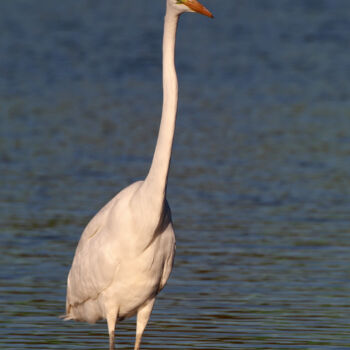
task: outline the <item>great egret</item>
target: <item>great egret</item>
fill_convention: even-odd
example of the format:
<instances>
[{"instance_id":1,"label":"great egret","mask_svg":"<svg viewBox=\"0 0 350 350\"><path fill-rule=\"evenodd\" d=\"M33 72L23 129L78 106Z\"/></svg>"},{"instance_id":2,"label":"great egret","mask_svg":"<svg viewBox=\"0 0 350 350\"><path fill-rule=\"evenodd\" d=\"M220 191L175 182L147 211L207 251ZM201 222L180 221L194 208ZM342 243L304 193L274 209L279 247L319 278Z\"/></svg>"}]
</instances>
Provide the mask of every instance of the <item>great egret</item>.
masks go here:
<instances>
[{"instance_id":1,"label":"great egret","mask_svg":"<svg viewBox=\"0 0 350 350\"><path fill-rule=\"evenodd\" d=\"M176 33L179 16L185 12L197 12L210 17L214 16L196 0L167 0L164 27L163 50L163 107L160 128L155 151L149 172L145 180L134 183L120 192L101 209L88 224L81 236L67 280L67 291L65 320L78 320L93 323L100 319L107 319L109 335L109 349L114 349L116 323L137 313L135 350L140 348L141 338L151 313L156 296L166 283L172 269L175 250L175 238L172 224L170 208L166 199L166 190L174 133L177 108L178 88L174 59Z\"/></svg>"}]
</instances>

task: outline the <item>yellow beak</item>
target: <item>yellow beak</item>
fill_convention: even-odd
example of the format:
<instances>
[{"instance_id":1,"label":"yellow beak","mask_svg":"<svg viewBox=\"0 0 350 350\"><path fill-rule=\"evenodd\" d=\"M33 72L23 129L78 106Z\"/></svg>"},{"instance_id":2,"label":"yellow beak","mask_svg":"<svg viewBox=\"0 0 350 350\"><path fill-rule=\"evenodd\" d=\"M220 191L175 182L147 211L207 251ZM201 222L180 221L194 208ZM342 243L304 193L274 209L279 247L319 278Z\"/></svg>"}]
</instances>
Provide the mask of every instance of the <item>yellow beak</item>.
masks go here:
<instances>
[{"instance_id":1,"label":"yellow beak","mask_svg":"<svg viewBox=\"0 0 350 350\"><path fill-rule=\"evenodd\" d=\"M202 5L199 1L195 0L186 0L182 2L189 7L189 8L195 12L202 14L211 18L215 18L214 17L210 11Z\"/></svg>"}]
</instances>

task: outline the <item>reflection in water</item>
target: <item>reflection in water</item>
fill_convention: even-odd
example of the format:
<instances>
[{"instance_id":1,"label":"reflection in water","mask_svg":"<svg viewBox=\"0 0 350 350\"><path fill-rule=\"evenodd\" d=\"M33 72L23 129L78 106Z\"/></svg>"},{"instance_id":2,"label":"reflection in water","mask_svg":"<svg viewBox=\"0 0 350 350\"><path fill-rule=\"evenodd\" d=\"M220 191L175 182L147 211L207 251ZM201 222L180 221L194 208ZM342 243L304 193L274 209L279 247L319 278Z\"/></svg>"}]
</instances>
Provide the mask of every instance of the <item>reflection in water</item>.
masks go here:
<instances>
[{"instance_id":1,"label":"reflection in water","mask_svg":"<svg viewBox=\"0 0 350 350\"><path fill-rule=\"evenodd\" d=\"M168 195L172 208L177 237L177 253L174 271L164 292L160 295L144 338L144 349L340 349L349 347L349 196L349 86L346 71L349 59L348 39L350 24L347 15L350 4L344 0L304 1L221 1L211 6L217 18L209 24L199 17L184 17L178 39L177 63L180 80L180 107ZM30 348L41 349L102 349L107 347L106 325L102 323L93 326L63 322L56 317L64 312L65 279L82 229L93 214L120 189L146 174L154 147L161 106L160 56L163 3L105 1L52 2L14 0L0 3L1 56L0 61L0 200L1 220L0 347L6 349ZM134 336L134 320L127 320L117 328L119 348L131 348Z\"/></svg>"}]
</instances>

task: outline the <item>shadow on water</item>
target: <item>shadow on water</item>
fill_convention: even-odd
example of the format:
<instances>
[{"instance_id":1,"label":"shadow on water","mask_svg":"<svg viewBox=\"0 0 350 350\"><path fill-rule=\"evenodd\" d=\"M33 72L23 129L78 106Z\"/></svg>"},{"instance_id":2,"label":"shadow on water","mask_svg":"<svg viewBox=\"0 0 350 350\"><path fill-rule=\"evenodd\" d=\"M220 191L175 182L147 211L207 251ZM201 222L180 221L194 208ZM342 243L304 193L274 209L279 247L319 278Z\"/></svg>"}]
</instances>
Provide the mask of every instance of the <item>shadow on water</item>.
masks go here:
<instances>
[{"instance_id":1,"label":"shadow on water","mask_svg":"<svg viewBox=\"0 0 350 350\"><path fill-rule=\"evenodd\" d=\"M144 349L343 349L349 347L349 223L350 87L346 73L350 54L348 46L350 4L346 1L222 1L208 4L217 18L209 23L199 17L183 17L178 36L177 61L180 84L180 106L168 197L173 213L177 237L177 253L174 271L164 292L160 295L144 338ZM160 62L163 4L138 1L136 6L124 1L29 2L22 0L0 2L1 57L0 62L0 207L1 217L0 348L71 349L104 349L108 344L106 324L91 325L61 321L57 316L64 312L65 280L81 230L92 215L121 188L145 175L151 160L159 121L161 101L161 69ZM117 329L119 348L131 348L135 330L134 319L123 321Z\"/></svg>"}]
</instances>

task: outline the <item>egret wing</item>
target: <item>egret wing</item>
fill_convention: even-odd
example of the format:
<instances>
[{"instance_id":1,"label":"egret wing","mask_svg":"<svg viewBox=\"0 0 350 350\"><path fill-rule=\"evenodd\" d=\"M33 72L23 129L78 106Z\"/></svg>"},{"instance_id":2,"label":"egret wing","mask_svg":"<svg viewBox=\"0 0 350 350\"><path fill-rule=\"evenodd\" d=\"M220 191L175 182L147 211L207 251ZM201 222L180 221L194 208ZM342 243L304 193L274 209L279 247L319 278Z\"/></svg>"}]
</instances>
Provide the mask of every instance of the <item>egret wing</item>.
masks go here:
<instances>
[{"instance_id":1,"label":"egret wing","mask_svg":"<svg viewBox=\"0 0 350 350\"><path fill-rule=\"evenodd\" d=\"M117 242L115 232L110 232L107 224L109 215L113 207L115 197L101 209L93 218L89 223L83 232L76 250L71 269L68 276L67 287L67 308L71 305L75 305L83 303L87 300L97 298L99 294L109 286L113 280L113 277L118 266L118 257L116 253L118 247L116 246Z\"/></svg>"}]
</instances>

